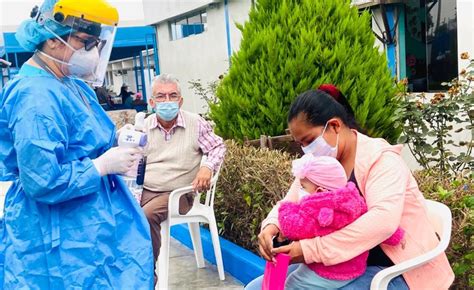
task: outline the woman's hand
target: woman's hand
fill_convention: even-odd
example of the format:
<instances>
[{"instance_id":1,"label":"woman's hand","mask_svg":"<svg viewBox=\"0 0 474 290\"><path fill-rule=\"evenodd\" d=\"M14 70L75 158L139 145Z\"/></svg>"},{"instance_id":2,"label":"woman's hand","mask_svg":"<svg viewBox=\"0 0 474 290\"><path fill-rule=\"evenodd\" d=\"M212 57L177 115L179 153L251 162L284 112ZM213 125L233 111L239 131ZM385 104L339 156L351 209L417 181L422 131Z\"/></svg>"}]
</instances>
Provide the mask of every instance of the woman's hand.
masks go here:
<instances>
[{"instance_id":1,"label":"woman's hand","mask_svg":"<svg viewBox=\"0 0 474 290\"><path fill-rule=\"evenodd\" d=\"M262 256L265 260L270 261L276 262L274 258L274 254L272 253L273 245L273 237L278 235L279 231L278 227L277 226L273 224L269 224L264 228L262 230L258 236L259 250Z\"/></svg>"},{"instance_id":2,"label":"woman's hand","mask_svg":"<svg viewBox=\"0 0 474 290\"><path fill-rule=\"evenodd\" d=\"M272 254L275 255L279 253L285 253L289 255L290 255L291 259L290 263L294 264L295 263L304 263L304 258L301 246L299 241L294 241L288 245L272 249Z\"/></svg>"}]
</instances>

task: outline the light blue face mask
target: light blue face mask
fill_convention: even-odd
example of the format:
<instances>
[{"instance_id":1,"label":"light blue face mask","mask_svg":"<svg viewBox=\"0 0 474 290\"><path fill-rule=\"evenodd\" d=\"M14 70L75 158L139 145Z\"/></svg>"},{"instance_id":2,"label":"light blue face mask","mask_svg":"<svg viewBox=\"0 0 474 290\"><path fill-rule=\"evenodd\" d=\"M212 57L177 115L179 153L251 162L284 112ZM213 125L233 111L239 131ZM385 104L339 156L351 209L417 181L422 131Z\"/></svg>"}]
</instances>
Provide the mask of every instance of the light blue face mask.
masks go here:
<instances>
[{"instance_id":1,"label":"light blue face mask","mask_svg":"<svg viewBox=\"0 0 474 290\"><path fill-rule=\"evenodd\" d=\"M179 106L178 102L157 102L155 106L155 111L159 118L165 121L170 121L174 119L177 115L179 111Z\"/></svg>"}]
</instances>

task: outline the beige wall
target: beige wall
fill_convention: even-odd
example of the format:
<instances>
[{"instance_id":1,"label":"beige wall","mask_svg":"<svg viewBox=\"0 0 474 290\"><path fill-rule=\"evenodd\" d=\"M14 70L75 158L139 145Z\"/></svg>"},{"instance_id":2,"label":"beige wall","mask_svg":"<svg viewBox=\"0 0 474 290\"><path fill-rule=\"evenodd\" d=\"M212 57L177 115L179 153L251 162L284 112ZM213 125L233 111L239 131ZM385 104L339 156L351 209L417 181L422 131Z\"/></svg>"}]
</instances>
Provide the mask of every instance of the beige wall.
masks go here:
<instances>
[{"instance_id":1,"label":"beige wall","mask_svg":"<svg viewBox=\"0 0 474 290\"><path fill-rule=\"evenodd\" d=\"M160 71L163 73L171 73L177 76L181 83L182 92L185 99L183 109L199 113L206 111L205 102L198 97L194 93L189 87L189 80L201 79L204 84L211 81L217 80L219 75L223 74L229 69L229 63L227 49L227 44L224 7L223 3L210 6L205 6L207 11L207 30L203 33L176 40L170 40L169 24L168 21L160 22L157 26L158 47L160 63ZM248 18L248 14L251 4L251 0L237 0L233 1L229 1L229 21L231 44L232 50L237 51L240 45L241 33L235 26L235 22L243 23ZM145 1L145 10L148 10L147 1ZM210 1L192 1L201 3Z\"/></svg>"},{"instance_id":2,"label":"beige wall","mask_svg":"<svg viewBox=\"0 0 474 290\"><path fill-rule=\"evenodd\" d=\"M457 0L457 6L458 36L458 56L463 52L469 52L471 58L474 58L474 18L473 20L474 12L474 0ZM469 60L459 60L459 67L460 72L464 68L469 64Z\"/></svg>"},{"instance_id":3,"label":"beige wall","mask_svg":"<svg viewBox=\"0 0 474 290\"><path fill-rule=\"evenodd\" d=\"M185 13L205 7L212 3L219 2L223 2L220 0L143 0L144 14L146 20L146 24L155 24L183 14Z\"/></svg>"}]
</instances>

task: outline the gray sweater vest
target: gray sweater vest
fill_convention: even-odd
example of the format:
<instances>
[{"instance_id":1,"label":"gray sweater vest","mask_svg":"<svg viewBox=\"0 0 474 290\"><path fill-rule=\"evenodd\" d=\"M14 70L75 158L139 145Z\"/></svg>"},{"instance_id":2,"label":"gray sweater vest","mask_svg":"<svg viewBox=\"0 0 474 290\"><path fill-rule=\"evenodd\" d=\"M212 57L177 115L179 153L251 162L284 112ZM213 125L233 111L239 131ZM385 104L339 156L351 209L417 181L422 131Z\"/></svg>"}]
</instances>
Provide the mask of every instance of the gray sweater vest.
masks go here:
<instances>
[{"instance_id":1,"label":"gray sweater vest","mask_svg":"<svg viewBox=\"0 0 474 290\"><path fill-rule=\"evenodd\" d=\"M196 176L199 169L202 156L203 155L198 143L199 130L198 115L181 110L182 115L185 123L185 128L180 127L176 127L175 132L169 141L165 141L164 133L157 127L150 130L152 118L157 118L155 114L148 117L145 122L145 126L148 134L147 163L144 186L146 189L154 191L171 191L180 187L189 186Z\"/></svg>"}]
</instances>

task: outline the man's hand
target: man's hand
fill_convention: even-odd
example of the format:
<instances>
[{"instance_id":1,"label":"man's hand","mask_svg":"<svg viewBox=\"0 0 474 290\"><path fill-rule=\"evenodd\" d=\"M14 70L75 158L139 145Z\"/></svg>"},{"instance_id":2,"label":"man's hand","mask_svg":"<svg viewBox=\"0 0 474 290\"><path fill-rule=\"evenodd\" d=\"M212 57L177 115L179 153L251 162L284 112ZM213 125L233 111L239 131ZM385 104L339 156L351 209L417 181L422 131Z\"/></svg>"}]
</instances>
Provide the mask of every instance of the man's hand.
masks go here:
<instances>
[{"instance_id":1,"label":"man's hand","mask_svg":"<svg viewBox=\"0 0 474 290\"><path fill-rule=\"evenodd\" d=\"M274 254L272 253L273 245L273 237L278 235L279 231L278 227L277 226L273 224L269 224L264 228L262 230L258 236L259 249L260 253L265 260L270 261L277 262L274 258Z\"/></svg>"},{"instance_id":2,"label":"man's hand","mask_svg":"<svg viewBox=\"0 0 474 290\"><path fill-rule=\"evenodd\" d=\"M305 263L304 258L301 246L299 241L295 241L288 245L272 249L272 254L275 255L279 253L285 253L289 255L290 255L291 259L290 263L294 264L295 263Z\"/></svg>"},{"instance_id":3,"label":"man's hand","mask_svg":"<svg viewBox=\"0 0 474 290\"><path fill-rule=\"evenodd\" d=\"M202 166L199 170L195 178L192 183L193 189L199 191L203 191L209 189L212 175L212 170L205 166Z\"/></svg>"}]
</instances>

